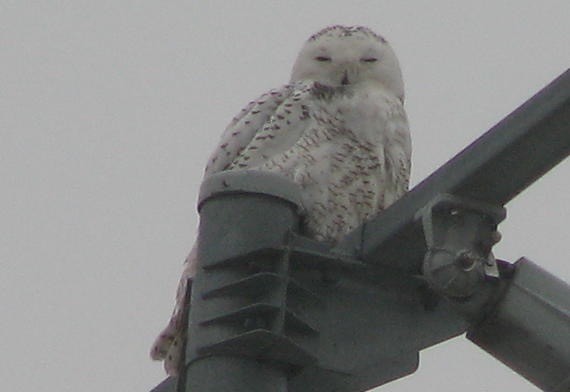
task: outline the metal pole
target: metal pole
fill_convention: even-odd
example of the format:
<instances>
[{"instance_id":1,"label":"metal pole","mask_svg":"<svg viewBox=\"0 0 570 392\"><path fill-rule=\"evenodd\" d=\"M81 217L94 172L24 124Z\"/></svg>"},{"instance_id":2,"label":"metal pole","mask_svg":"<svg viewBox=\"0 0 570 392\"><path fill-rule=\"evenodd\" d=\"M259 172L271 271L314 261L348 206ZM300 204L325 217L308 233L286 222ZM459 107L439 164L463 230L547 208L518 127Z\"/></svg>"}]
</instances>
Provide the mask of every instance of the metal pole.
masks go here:
<instances>
[{"instance_id":1,"label":"metal pole","mask_svg":"<svg viewBox=\"0 0 570 392\"><path fill-rule=\"evenodd\" d=\"M283 326L283 310L285 306L288 261L284 252L280 251L286 243L290 232L298 227L300 200L297 188L282 178L256 172L246 173L242 172L209 179L202 185L199 208L201 216L198 243L199 270L193 282L189 326L189 341L186 353L186 370L179 383L179 391L224 392L238 391L259 392L273 391L283 392L287 390L287 366L267 354L279 339Z\"/></svg>"}]
</instances>

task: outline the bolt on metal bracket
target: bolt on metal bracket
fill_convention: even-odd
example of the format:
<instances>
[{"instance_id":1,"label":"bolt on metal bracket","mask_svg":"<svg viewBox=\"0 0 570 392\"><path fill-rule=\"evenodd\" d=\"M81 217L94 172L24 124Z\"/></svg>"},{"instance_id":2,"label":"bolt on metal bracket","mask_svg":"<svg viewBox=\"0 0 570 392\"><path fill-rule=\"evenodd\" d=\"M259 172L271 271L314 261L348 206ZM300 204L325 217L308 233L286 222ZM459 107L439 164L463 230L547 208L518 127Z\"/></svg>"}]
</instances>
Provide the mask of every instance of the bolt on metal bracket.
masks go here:
<instances>
[{"instance_id":1,"label":"bolt on metal bracket","mask_svg":"<svg viewBox=\"0 0 570 392\"><path fill-rule=\"evenodd\" d=\"M495 278L499 276L497 265L491 250L493 245L501 239L496 226L507 216L504 208L491 205L447 194L440 194L417 213L416 218L421 221L427 249L422 266L423 275L434 290L448 297L457 298L466 298L473 295L480 283L484 281L486 276Z\"/></svg>"}]
</instances>

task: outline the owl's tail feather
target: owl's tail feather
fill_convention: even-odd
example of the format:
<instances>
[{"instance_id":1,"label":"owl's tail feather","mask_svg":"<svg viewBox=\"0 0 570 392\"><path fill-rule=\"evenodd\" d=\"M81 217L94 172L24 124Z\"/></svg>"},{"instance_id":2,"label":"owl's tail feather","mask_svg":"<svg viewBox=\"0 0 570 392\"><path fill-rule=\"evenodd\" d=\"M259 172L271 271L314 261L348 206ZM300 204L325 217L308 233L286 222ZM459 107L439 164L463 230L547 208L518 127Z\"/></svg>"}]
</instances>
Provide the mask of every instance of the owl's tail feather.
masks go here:
<instances>
[{"instance_id":1,"label":"owl's tail feather","mask_svg":"<svg viewBox=\"0 0 570 392\"><path fill-rule=\"evenodd\" d=\"M186 334L192 279L195 274L197 261L197 250L195 244L185 261L183 272L178 286L175 307L169 322L166 327L155 340L151 348L150 353L151 358L158 361L163 360L165 370L169 376L177 376L184 360L184 354L187 338Z\"/></svg>"}]
</instances>

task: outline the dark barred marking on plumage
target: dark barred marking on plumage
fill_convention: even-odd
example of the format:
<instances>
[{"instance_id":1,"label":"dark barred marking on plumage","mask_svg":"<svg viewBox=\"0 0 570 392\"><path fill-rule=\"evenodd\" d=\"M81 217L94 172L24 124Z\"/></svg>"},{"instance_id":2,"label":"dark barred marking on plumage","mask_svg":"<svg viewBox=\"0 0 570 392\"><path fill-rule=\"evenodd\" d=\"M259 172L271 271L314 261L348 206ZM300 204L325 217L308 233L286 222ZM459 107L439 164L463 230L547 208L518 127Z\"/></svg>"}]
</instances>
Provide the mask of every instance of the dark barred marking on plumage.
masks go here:
<instances>
[{"instance_id":1,"label":"dark barred marking on plumage","mask_svg":"<svg viewBox=\"0 0 570 392\"><path fill-rule=\"evenodd\" d=\"M385 38L366 27L362 26L354 26L332 25L334 26L329 26L321 30L310 37L307 41L312 41L316 40L321 37L327 35L333 37L348 37L352 36L356 34L362 34L367 36L376 38L378 40L383 43L387 43L387 40Z\"/></svg>"}]
</instances>

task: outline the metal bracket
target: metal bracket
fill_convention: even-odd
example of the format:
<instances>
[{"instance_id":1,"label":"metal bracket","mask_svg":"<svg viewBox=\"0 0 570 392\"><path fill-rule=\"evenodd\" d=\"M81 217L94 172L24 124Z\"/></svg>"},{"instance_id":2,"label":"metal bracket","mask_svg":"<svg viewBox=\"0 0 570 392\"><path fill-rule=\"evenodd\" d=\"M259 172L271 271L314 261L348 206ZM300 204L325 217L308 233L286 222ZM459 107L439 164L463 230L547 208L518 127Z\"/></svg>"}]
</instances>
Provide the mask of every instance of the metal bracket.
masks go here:
<instances>
[{"instance_id":1,"label":"metal bracket","mask_svg":"<svg viewBox=\"0 0 570 392\"><path fill-rule=\"evenodd\" d=\"M296 302L307 303L318 302L318 298L310 291L289 277L289 252L285 248L281 255L267 257L251 255L247 258L222 267L211 267L211 274L220 273L225 276L234 278L227 279L218 286L202 292L202 301L222 300L236 304L224 311L199 321L201 328L215 327L217 339L207 344L199 345L196 357L187 359L187 363L199 358L212 355L233 355L242 357L265 358L287 366L301 366L316 362L316 358L311 348L311 337L319 334L313 321L309 320L291 305ZM265 260L265 265L254 266L248 260ZM230 271L237 268L243 270L243 273Z\"/></svg>"},{"instance_id":2,"label":"metal bracket","mask_svg":"<svg viewBox=\"0 0 570 392\"><path fill-rule=\"evenodd\" d=\"M416 218L421 221L427 249L423 263L423 274L432 288L443 295L454 298L466 298L474 294L478 285L487 277L499 278L498 270L496 262L491 252L491 248L500 238L497 228L498 223L502 221L506 215L505 208L491 205L447 194L440 194L417 213Z\"/></svg>"}]
</instances>

